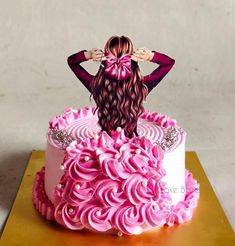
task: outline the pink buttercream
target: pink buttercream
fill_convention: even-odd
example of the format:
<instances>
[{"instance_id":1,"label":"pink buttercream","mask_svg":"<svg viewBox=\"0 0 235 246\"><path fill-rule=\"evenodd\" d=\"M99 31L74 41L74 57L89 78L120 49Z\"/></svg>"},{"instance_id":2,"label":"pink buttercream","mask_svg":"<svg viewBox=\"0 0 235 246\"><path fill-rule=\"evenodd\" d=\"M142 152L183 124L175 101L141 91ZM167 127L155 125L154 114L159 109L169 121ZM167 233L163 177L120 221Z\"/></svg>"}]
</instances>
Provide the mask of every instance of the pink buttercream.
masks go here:
<instances>
[{"instance_id":1,"label":"pink buttercream","mask_svg":"<svg viewBox=\"0 0 235 246\"><path fill-rule=\"evenodd\" d=\"M36 174L33 187L33 201L38 211L49 220L55 220L62 225L70 229L75 230L87 229L89 230L103 232L113 229L121 232L125 234L138 234L151 229L157 226L172 225L185 222L191 219L194 209L197 205L199 197L199 185L188 170L185 170L186 176L186 193L185 200L179 203L175 206L171 205L168 193L163 193L159 197L159 188L157 194L155 191L155 199L145 203L140 203L137 207L128 201L127 196L125 202L123 193L117 181L110 180L110 190L108 184L109 179L105 178L91 182L91 187L97 186L96 192L93 193L93 198L89 200L77 198L79 199L74 203L75 200L70 198L63 191L66 187L68 177L64 176L61 180L61 184L66 186L60 188L56 187L56 195L57 199L55 207L48 199L44 190L44 184L45 166ZM111 192L111 188L115 190L115 197L121 197L121 203L117 205L109 203L113 198ZM164 191L164 184L160 183L160 191ZM147 185L153 188L153 180ZM81 190L88 186L80 186ZM79 183L74 182L75 186ZM87 202L79 202L82 200Z\"/></svg>"},{"instance_id":2,"label":"pink buttercream","mask_svg":"<svg viewBox=\"0 0 235 246\"><path fill-rule=\"evenodd\" d=\"M65 109L62 114L56 116L52 118L49 122L50 129L51 128L63 129L65 128L74 121L85 116L90 116L94 115L94 112L96 107L94 106L85 106L87 107L77 109L69 108ZM158 125L162 127L176 126L176 120L172 119L168 116L161 114L157 112L151 112L147 109L143 109L146 110L139 116L144 119L148 119L154 122Z\"/></svg>"},{"instance_id":3,"label":"pink buttercream","mask_svg":"<svg viewBox=\"0 0 235 246\"><path fill-rule=\"evenodd\" d=\"M113 150L111 146L108 148L97 148L96 151L98 158L100 167L103 173L111 179L115 180L121 178L125 179L126 178L130 175L125 169L125 168L117 158L115 158L115 155L120 155L118 151L119 150L114 149Z\"/></svg>"},{"instance_id":4,"label":"pink buttercream","mask_svg":"<svg viewBox=\"0 0 235 246\"><path fill-rule=\"evenodd\" d=\"M95 196L103 203L105 207L110 207L108 206L114 207L118 206L124 203L127 199L127 197L126 197L119 181L110 180L109 178L104 177L100 177L96 183L95 184L96 188L95 192Z\"/></svg>"},{"instance_id":5,"label":"pink buttercream","mask_svg":"<svg viewBox=\"0 0 235 246\"><path fill-rule=\"evenodd\" d=\"M80 207L70 205L67 201L61 200L57 205L55 208L55 220L62 225L70 229L75 230L80 230L84 228L84 224L82 223L77 215L82 213Z\"/></svg>"},{"instance_id":6,"label":"pink buttercream","mask_svg":"<svg viewBox=\"0 0 235 246\"><path fill-rule=\"evenodd\" d=\"M199 197L198 188L198 184L192 177L188 171L186 171L186 180L187 190L185 201L180 202L174 206L171 203L171 199L169 193L164 191L166 184L160 180L166 175L161 163L164 158L164 153L162 148L143 137L126 138L123 129L116 131L111 139L105 131L101 131L96 138L87 138L83 140L72 142L67 148L64 163L64 174L59 185L55 190L55 218L57 222L64 226L74 230L88 229L88 230L104 232L112 229L127 234L139 234L156 226L169 225L186 222L192 217L192 210L196 205Z\"/></svg>"},{"instance_id":7,"label":"pink buttercream","mask_svg":"<svg viewBox=\"0 0 235 246\"><path fill-rule=\"evenodd\" d=\"M95 149L89 146L84 146L82 152L78 153L77 152L76 146L74 146L74 148L70 147L68 147L72 149L67 152L71 153L65 158L64 166L68 171L69 175L72 179L86 182L87 181L91 181L97 177L101 171L99 165L96 155ZM88 160L84 159L88 157Z\"/></svg>"},{"instance_id":8,"label":"pink buttercream","mask_svg":"<svg viewBox=\"0 0 235 246\"><path fill-rule=\"evenodd\" d=\"M117 209L113 216L111 220L112 224L115 228L123 233L128 234L140 234L144 231L142 227L144 221L143 220L142 216L140 215L140 211L138 207L130 204L126 205L117 207Z\"/></svg>"},{"instance_id":9,"label":"pink buttercream","mask_svg":"<svg viewBox=\"0 0 235 246\"><path fill-rule=\"evenodd\" d=\"M166 217L168 214L166 209L161 209L158 205L157 203L145 203L140 207L140 211L142 218L142 219L144 222L144 227L148 229L155 228L153 227L159 226L163 226L166 222Z\"/></svg>"},{"instance_id":10,"label":"pink buttercream","mask_svg":"<svg viewBox=\"0 0 235 246\"><path fill-rule=\"evenodd\" d=\"M154 193L148 186L148 179L142 175L140 174L132 174L128 179L123 182L122 187L124 191L125 191L129 201L133 204L136 205L143 203L147 203L151 201L151 199L155 197L154 194Z\"/></svg>"},{"instance_id":11,"label":"pink buttercream","mask_svg":"<svg viewBox=\"0 0 235 246\"><path fill-rule=\"evenodd\" d=\"M92 198L94 193L94 189L92 187L88 186L88 183L84 182L77 182L76 180L72 179L66 179L66 177L64 176L62 176L60 184L58 185L56 191L55 189L56 195L55 193L56 197L58 197L63 196L66 201L70 204L76 205L79 201L79 203L83 203L88 202Z\"/></svg>"},{"instance_id":12,"label":"pink buttercream","mask_svg":"<svg viewBox=\"0 0 235 246\"><path fill-rule=\"evenodd\" d=\"M165 115L163 115L157 112L151 112L148 110L146 110L142 113L141 118L148 119L155 122L157 124L163 127L174 126L176 126L176 121L175 119L171 119L171 118Z\"/></svg>"},{"instance_id":13,"label":"pink buttercream","mask_svg":"<svg viewBox=\"0 0 235 246\"><path fill-rule=\"evenodd\" d=\"M92 113L93 115L95 108L95 106L90 106L92 107L86 107L83 109L72 109L71 107L64 110L62 114L54 117L49 121L49 124L50 128L64 129L67 126L75 120L76 120Z\"/></svg>"},{"instance_id":14,"label":"pink buttercream","mask_svg":"<svg viewBox=\"0 0 235 246\"><path fill-rule=\"evenodd\" d=\"M197 207L199 196L199 184L194 178L193 180L192 174L187 170L185 170L186 182L186 193L185 200L175 205L168 208L168 213L166 221L167 226L168 225L172 225L176 223L178 223L176 224L183 223L188 221L192 218L193 212L193 208Z\"/></svg>"},{"instance_id":15,"label":"pink buttercream","mask_svg":"<svg viewBox=\"0 0 235 246\"><path fill-rule=\"evenodd\" d=\"M47 220L53 220L54 218L54 206L48 198L44 189L44 181L45 171L45 167L43 166L40 171L37 172L35 176L32 192L32 199L33 203L38 211L43 215L41 216L45 216Z\"/></svg>"},{"instance_id":16,"label":"pink buttercream","mask_svg":"<svg viewBox=\"0 0 235 246\"><path fill-rule=\"evenodd\" d=\"M70 229L75 230L85 229L100 232L105 232L111 230L118 232L119 231L125 234L138 234L151 229L157 226L168 225L185 222L191 219L193 210L197 205L199 197L199 185L190 172L185 169L186 177L186 195L184 200L172 206L171 195L165 191L166 185L162 180L166 173L162 166L162 162L164 158L164 152L160 145L152 142L147 137L143 136L134 137L130 139L125 136L123 128L121 131L112 131L110 136L104 131L100 131L96 136L89 138L78 139L74 141L67 146L63 166L64 173L59 183L54 189L55 200L54 205L50 202L45 193L44 188L44 169L37 173L35 180L33 191L33 200L36 207L48 219L54 219L60 224ZM71 108L66 109L62 114L57 116L50 120L50 128L64 129L74 121L85 116L93 116L95 107L86 107L83 109L75 110ZM170 126L176 126L176 121L162 114L146 110L140 117L154 122L163 128Z\"/></svg>"},{"instance_id":17,"label":"pink buttercream","mask_svg":"<svg viewBox=\"0 0 235 246\"><path fill-rule=\"evenodd\" d=\"M90 204L87 204L81 207L82 213L81 211L80 218L82 223L85 227L85 228L90 230L104 232L112 228L112 226L110 222L110 219L114 210L112 207L109 207L105 208L102 206L101 206L95 202L94 202Z\"/></svg>"}]
</instances>

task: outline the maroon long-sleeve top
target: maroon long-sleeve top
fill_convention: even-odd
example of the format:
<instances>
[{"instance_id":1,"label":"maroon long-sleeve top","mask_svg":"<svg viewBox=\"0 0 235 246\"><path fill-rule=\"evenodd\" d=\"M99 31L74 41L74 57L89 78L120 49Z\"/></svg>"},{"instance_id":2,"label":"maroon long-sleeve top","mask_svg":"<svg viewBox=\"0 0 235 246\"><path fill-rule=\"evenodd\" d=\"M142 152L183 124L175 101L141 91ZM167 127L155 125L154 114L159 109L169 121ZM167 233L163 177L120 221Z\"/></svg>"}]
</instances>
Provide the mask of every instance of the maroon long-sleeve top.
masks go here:
<instances>
[{"instance_id":1,"label":"maroon long-sleeve top","mask_svg":"<svg viewBox=\"0 0 235 246\"><path fill-rule=\"evenodd\" d=\"M159 66L149 74L144 76L143 79L143 83L147 84L149 94L151 90L158 85L158 84L172 68L175 62L175 60L168 56L162 53L155 51L151 51L155 54L154 55L151 61L152 62L158 64ZM81 63L87 60L84 54L83 53L88 50L82 50L70 56L69 56L67 60L69 66L77 77L90 92L91 92L90 85L91 84L94 77L94 75L90 74L87 70L82 67L80 63Z\"/></svg>"}]
</instances>

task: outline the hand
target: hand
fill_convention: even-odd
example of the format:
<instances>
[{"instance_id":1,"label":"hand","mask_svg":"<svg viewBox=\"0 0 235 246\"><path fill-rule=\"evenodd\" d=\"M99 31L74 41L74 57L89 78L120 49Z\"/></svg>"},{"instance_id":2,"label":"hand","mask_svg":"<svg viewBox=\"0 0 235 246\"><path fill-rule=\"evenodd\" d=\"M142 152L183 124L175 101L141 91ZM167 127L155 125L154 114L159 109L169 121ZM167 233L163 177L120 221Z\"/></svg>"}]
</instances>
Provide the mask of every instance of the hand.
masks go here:
<instances>
[{"instance_id":1,"label":"hand","mask_svg":"<svg viewBox=\"0 0 235 246\"><path fill-rule=\"evenodd\" d=\"M96 62L100 62L104 56L104 53L101 49L97 48L92 48L92 50L88 52L90 52L90 59L91 59Z\"/></svg>"},{"instance_id":2,"label":"hand","mask_svg":"<svg viewBox=\"0 0 235 246\"><path fill-rule=\"evenodd\" d=\"M134 49L134 53L131 57L131 59L135 60L136 62L141 61L151 61L154 55L154 53L148 49L144 47L143 48L139 48L135 50Z\"/></svg>"}]
</instances>

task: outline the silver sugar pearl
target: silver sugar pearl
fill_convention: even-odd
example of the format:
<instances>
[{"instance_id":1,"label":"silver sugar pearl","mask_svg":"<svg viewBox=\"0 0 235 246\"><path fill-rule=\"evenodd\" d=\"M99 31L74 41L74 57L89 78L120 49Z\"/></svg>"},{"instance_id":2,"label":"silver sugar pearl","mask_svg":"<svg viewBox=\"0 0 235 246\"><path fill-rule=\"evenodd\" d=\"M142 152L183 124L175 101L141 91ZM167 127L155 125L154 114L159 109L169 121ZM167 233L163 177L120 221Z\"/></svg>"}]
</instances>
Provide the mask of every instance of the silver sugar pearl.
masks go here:
<instances>
[{"instance_id":1,"label":"silver sugar pearl","mask_svg":"<svg viewBox=\"0 0 235 246\"><path fill-rule=\"evenodd\" d=\"M136 151L136 154L140 154L141 152L141 150L140 149L136 149L135 153Z\"/></svg>"},{"instance_id":2,"label":"silver sugar pearl","mask_svg":"<svg viewBox=\"0 0 235 246\"><path fill-rule=\"evenodd\" d=\"M101 211L99 209L97 212L96 210L96 215L99 216L101 215Z\"/></svg>"},{"instance_id":3,"label":"silver sugar pearl","mask_svg":"<svg viewBox=\"0 0 235 246\"><path fill-rule=\"evenodd\" d=\"M121 132L122 128L121 127L117 127L116 131L117 130L119 132Z\"/></svg>"},{"instance_id":4,"label":"silver sugar pearl","mask_svg":"<svg viewBox=\"0 0 235 246\"><path fill-rule=\"evenodd\" d=\"M75 186L76 190L79 190L81 186L79 185L81 184L76 184Z\"/></svg>"},{"instance_id":5,"label":"silver sugar pearl","mask_svg":"<svg viewBox=\"0 0 235 246\"><path fill-rule=\"evenodd\" d=\"M115 159L119 159L120 158L120 154L118 153L116 154L115 155Z\"/></svg>"}]
</instances>

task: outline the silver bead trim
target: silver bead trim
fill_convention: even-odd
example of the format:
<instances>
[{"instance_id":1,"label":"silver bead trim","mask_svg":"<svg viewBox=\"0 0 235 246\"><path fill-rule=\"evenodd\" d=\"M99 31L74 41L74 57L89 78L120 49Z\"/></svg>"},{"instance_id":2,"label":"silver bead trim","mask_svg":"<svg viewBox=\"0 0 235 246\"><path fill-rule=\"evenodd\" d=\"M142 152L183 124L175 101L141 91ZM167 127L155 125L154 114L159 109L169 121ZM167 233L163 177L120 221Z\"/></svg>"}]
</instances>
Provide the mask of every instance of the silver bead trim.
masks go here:
<instances>
[{"instance_id":1,"label":"silver bead trim","mask_svg":"<svg viewBox=\"0 0 235 246\"><path fill-rule=\"evenodd\" d=\"M177 140L177 138L179 134L179 132L176 127L170 126L172 127L166 128L165 134L164 132L164 137L161 142L157 141L156 143L161 145L162 149L166 151L170 149L173 144L174 146L174 144Z\"/></svg>"},{"instance_id":2,"label":"silver bead trim","mask_svg":"<svg viewBox=\"0 0 235 246\"><path fill-rule=\"evenodd\" d=\"M53 139L56 143L57 144L62 148L65 149L71 142L75 140L71 135L70 133L69 135L65 129L58 130L60 129L54 128L53 128L49 130L49 135L51 135Z\"/></svg>"}]
</instances>

